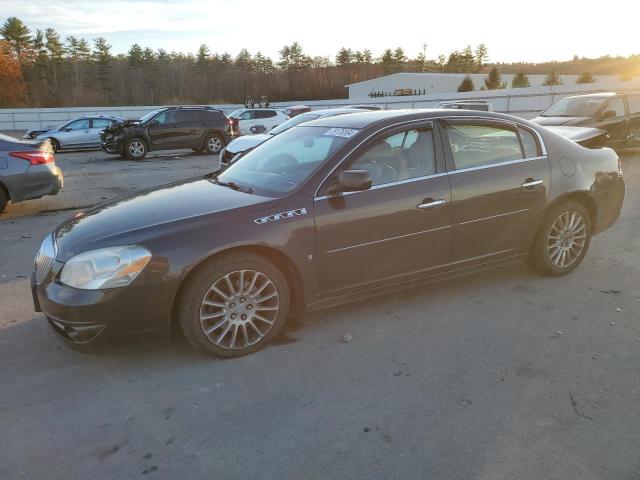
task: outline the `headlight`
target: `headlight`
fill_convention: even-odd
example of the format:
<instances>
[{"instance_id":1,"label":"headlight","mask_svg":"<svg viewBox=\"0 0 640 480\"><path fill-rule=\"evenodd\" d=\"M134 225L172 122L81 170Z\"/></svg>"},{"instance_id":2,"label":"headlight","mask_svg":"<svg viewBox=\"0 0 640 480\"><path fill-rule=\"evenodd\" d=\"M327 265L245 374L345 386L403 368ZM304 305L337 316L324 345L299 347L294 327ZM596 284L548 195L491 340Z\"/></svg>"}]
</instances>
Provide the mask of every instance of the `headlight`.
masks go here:
<instances>
[{"instance_id":1,"label":"headlight","mask_svg":"<svg viewBox=\"0 0 640 480\"><path fill-rule=\"evenodd\" d=\"M140 245L125 246L106 248L85 252L77 255L68 260L64 266L60 278L62 283L71 287L90 290L114 288L128 286L146 266L151 258L151 253Z\"/></svg>"}]
</instances>

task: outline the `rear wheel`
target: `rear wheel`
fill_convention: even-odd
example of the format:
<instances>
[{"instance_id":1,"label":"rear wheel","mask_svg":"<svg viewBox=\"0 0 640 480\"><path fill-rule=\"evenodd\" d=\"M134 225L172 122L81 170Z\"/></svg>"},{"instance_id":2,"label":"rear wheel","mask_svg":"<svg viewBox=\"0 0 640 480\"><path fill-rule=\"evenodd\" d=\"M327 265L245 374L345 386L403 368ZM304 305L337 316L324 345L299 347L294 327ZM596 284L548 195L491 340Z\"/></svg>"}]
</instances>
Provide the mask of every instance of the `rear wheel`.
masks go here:
<instances>
[{"instance_id":1,"label":"rear wheel","mask_svg":"<svg viewBox=\"0 0 640 480\"><path fill-rule=\"evenodd\" d=\"M124 153L127 158L131 160L140 160L144 159L147 153L147 147L144 141L138 138L133 138L125 143L124 149Z\"/></svg>"},{"instance_id":2,"label":"rear wheel","mask_svg":"<svg viewBox=\"0 0 640 480\"><path fill-rule=\"evenodd\" d=\"M9 199L7 194L2 185L0 183L0 213L2 213L5 209Z\"/></svg>"},{"instance_id":3,"label":"rear wheel","mask_svg":"<svg viewBox=\"0 0 640 480\"><path fill-rule=\"evenodd\" d=\"M219 154L224 146L224 141L219 134L211 134L206 137L204 144L205 149L208 153L213 154Z\"/></svg>"},{"instance_id":4,"label":"rear wheel","mask_svg":"<svg viewBox=\"0 0 640 480\"><path fill-rule=\"evenodd\" d=\"M590 243L592 227L590 217L586 209L579 203L572 200L555 207L545 216L529 254L527 263L533 268L543 274L551 276L561 276L570 273L582 262Z\"/></svg>"},{"instance_id":5,"label":"rear wheel","mask_svg":"<svg viewBox=\"0 0 640 480\"><path fill-rule=\"evenodd\" d=\"M54 152L58 152L60 149L60 145L58 141L54 138L50 137L49 140L52 148Z\"/></svg>"},{"instance_id":6,"label":"rear wheel","mask_svg":"<svg viewBox=\"0 0 640 480\"><path fill-rule=\"evenodd\" d=\"M186 337L192 345L201 351L221 357L236 357L252 353L262 348L278 335L285 323L289 309L289 289L285 278L279 270L260 256L249 254L223 256L210 262L202 267L189 279L179 304L178 314L180 324Z\"/></svg>"}]
</instances>

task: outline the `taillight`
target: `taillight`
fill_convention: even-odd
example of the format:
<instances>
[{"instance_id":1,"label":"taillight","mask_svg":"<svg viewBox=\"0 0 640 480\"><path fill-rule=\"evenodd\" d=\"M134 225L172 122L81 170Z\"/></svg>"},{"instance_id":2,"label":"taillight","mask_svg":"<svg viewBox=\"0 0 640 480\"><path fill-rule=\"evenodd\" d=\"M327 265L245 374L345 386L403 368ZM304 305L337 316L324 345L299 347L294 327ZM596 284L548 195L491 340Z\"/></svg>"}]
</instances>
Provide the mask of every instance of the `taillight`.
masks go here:
<instances>
[{"instance_id":1,"label":"taillight","mask_svg":"<svg viewBox=\"0 0 640 480\"><path fill-rule=\"evenodd\" d=\"M34 150L32 151L23 151L9 152L9 155L13 157L23 159L29 161L31 165L45 164L54 162L54 156L51 151L43 150Z\"/></svg>"}]
</instances>

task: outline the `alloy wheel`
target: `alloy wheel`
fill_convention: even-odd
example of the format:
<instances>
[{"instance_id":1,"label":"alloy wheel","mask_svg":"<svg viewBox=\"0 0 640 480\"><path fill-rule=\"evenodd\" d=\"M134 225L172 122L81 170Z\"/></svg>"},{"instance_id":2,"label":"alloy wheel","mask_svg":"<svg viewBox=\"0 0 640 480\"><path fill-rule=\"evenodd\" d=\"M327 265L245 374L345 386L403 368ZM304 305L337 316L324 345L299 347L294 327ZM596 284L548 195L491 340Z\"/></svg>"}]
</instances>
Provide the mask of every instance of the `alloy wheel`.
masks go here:
<instances>
[{"instance_id":1,"label":"alloy wheel","mask_svg":"<svg viewBox=\"0 0 640 480\"><path fill-rule=\"evenodd\" d=\"M587 226L585 221L580 213L572 210L566 210L559 215L552 225L548 235L547 244L549 259L554 266L558 268L565 268L569 267L578 260L583 252L587 239Z\"/></svg>"},{"instance_id":2,"label":"alloy wheel","mask_svg":"<svg viewBox=\"0 0 640 480\"><path fill-rule=\"evenodd\" d=\"M202 300L200 308L200 326L207 339L216 346L225 349L241 349L249 347L261 341L271 330L278 316L280 308L280 297L274 282L266 274L252 270L239 270L227 274L217 280L209 287Z\"/></svg>"},{"instance_id":3,"label":"alloy wheel","mask_svg":"<svg viewBox=\"0 0 640 480\"><path fill-rule=\"evenodd\" d=\"M145 150L145 145L140 141L135 140L137 141L132 141L129 145L128 149L131 156L135 158L141 157L144 154Z\"/></svg>"},{"instance_id":4,"label":"alloy wheel","mask_svg":"<svg viewBox=\"0 0 640 480\"><path fill-rule=\"evenodd\" d=\"M214 136L214 137L209 138L208 142L207 143L209 151L213 153L218 153L222 148L222 142L219 138Z\"/></svg>"}]
</instances>

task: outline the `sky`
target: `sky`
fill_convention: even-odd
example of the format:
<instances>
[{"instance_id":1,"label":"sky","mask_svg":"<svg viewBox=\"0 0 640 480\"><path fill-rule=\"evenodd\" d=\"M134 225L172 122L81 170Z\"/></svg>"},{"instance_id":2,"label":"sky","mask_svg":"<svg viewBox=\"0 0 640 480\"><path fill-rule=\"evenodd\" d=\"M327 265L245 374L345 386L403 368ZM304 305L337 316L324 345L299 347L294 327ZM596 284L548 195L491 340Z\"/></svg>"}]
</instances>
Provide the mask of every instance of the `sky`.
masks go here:
<instances>
[{"instance_id":1,"label":"sky","mask_svg":"<svg viewBox=\"0 0 640 480\"><path fill-rule=\"evenodd\" d=\"M610 0L603 4L572 0L451 1L405 0L393 2L346 0L105 0L95 1L66 0L62 2L47 0L0 0L0 22L11 16L19 17L31 29L53 27L64 36L73 35L89 40L102 35L111 44L113 53L125 53L133 42L154 49L195 53L201 43L206 43L212 52L228 52L235 56L242 47L253 53L260 51L276 60L281 47L298 40L306 54L333 57L342 45L355 50L368 48L377 57L387 48L402 47L410 58L416 57L426 43L427 59L485 42L489 50L489 60L493 62L568 60L575 56L629 55L640 53L640 42L636 42L640 4L637 0Z\"/></svg>"}]
</instances>

